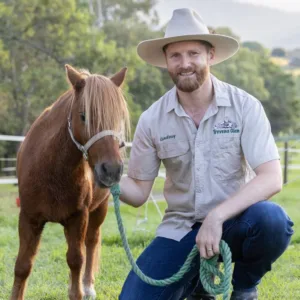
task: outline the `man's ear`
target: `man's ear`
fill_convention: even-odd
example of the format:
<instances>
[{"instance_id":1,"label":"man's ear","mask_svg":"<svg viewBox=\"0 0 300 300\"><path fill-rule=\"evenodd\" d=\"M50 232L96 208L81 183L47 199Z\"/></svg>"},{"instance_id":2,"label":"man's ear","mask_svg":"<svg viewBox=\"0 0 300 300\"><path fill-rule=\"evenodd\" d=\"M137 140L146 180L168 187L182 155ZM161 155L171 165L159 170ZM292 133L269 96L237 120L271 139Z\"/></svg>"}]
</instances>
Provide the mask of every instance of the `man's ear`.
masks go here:
<instances>
[{"instance_id":1,"label":"man's ear","mask_svg":"<svg viewBox=\"0 0 300 300\"><path fill-rule=\"evenodd\" d=\"M215 49L213 46L209 51L208 55L209 61L209 65L212 65L214 61L215 57Z\"/></svg>"},{"instance_id":2,"label":"man's ear","mask_svg":"<svg viewBox=\"0 0 300 300\"><path fill-rule=\"evenodd\" d=\"M85 85L85 80L81 73L76 70L76 69L71 66L67 64L65 65L67 76L68 81L69 81L75 90L78 90L84 87Z\"/></svg>"},{"instance_id":3,"label":"man's ear","mask_svg":"<svg viewBox=\"0 0 300 300\"><path fill-rule=\"evenodd\" d=\"M123 68L117 73L110 78L110 79L116 86L120 87L123 83L126 75L127 70L126 66L125 68Z\"/></svg>"}]
</instances>

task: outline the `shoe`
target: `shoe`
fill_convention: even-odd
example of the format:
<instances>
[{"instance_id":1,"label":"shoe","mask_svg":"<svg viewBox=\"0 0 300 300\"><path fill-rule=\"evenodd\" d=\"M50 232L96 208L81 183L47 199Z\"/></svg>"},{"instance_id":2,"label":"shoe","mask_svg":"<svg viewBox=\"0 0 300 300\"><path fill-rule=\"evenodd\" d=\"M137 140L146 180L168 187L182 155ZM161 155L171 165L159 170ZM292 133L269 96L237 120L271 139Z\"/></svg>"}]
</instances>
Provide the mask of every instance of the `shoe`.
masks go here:
<instances>
[{"instance_id":1,"label":"shoe","mask_svg":"<svg viewBox=\"0 0 300 300\"><path fill-rule=\"evenodd\" d=\"M188 300L216 300L216 297L212 295L208 294L196 294L194 293L190 295L187 299Z\"/></svg>"},{"instance_id":2,"label":"shoe","mask_svg":"<svg viewBox=\"0 0 300 300\"><path fill-rule=\"evenodd\" d=\"M230 300L258 300L258 293L256 289L253 291L248 292L244 291L233 291L232 295L231 296Z\"/></svg>"},{"instance_id":3,"label":"shoe","mask_svg":"<svg viewBox=\"0 0 300 300\"><path fill-rule=\"evenodd\" d=\"M204 288L200 280L198 280L196 287L190 296L185 299L188 300L216 300L216 296L213 295L208 293ZM212 280L214 283L215 278L214 274L213 276L212 274ZM218 263L218 269L219 267L220 263L219 265Z\"/></svg>"},{"instance_id":4,"label":"shoe","mask_svg":"<svg viewBox=\"0 0 300 300\"><path fill-rule=\"evenodd\" d=\"M186 300L216 300L216 298L215 296L208 293L202 286L201 282L198 282L198 284L195 290L188 296Z\"/></svg>"}]
</instances>

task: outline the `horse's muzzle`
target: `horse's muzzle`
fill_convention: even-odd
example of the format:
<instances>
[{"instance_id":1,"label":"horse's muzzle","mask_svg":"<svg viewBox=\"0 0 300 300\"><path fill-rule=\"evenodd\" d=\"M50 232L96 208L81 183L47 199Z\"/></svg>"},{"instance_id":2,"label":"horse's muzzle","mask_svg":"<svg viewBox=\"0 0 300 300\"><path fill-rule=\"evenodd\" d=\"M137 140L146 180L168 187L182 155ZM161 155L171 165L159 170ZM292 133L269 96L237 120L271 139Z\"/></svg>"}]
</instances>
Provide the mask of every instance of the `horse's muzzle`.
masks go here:
<instances>
[{"instance_id":1,"label":"horse's muzzle","mask_svg":"<svg viewBox=\"0 0 300 300\"><path fill-rule=\"evenodd\" d=\"M116 162L112 163L108 162L102 162L104 163L99 163L95 165L94 170L94 177L96 182L98 186L103 188L107 187L110 187L119 182L123 173L123 163Z\"/></svg>"}]
</instances>

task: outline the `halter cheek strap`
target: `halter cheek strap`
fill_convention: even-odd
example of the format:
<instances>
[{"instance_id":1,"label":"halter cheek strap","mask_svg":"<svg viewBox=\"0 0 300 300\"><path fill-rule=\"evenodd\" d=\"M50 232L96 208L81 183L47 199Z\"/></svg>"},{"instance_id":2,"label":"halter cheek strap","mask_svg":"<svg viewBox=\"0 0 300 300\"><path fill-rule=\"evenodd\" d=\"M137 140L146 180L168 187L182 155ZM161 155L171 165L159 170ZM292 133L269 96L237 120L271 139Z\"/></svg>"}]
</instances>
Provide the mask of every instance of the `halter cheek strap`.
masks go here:
<instances>
[{"instance_id":1,"label":"halter cheek strap","mask_svg":"<svg viewBox=\"0 0 300 300\"><path fill-rule=\"evenodd\" d=\"M81 145L75 138L72 131L71 120L71 113L68 118L68 130L71 138L74 143L77 147L83 154L84 159L87 160L88 160L88 151L91 146L96 142L102 138L106 136L112 136L116 137L119 141L120 144L124 143L120 136L120 133L116 132L112 130L105 130L100 132L95 135L90 139L88 141L85 145Z\"/></svg>"}]
</instances>

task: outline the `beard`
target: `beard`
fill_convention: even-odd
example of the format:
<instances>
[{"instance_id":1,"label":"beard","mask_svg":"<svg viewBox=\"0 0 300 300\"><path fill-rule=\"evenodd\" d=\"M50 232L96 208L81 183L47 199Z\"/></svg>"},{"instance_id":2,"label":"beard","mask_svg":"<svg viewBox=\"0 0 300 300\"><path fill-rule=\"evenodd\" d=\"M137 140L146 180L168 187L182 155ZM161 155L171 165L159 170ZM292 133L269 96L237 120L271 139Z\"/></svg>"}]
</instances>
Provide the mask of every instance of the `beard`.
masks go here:
<instances>
[{"instance_id":1,"label":"beard","mask_svg":"<svg viewBox=\"0 0 300 300\"><path fill-rule=\"evenodd\" d=\"M207 64L206 66L201 68L201 67L198 68L193 70L192 68L186 69L179 69L179 70L175 72L169 71L169 74L173 81L176 86L180 91L190 93L196 90L203 85L203 84L208 77L209 75L209 67ZM190 76L181 76L180 73L188 73L190 72L194 72L194 75Z\"/></svg>"}]
</instances>

